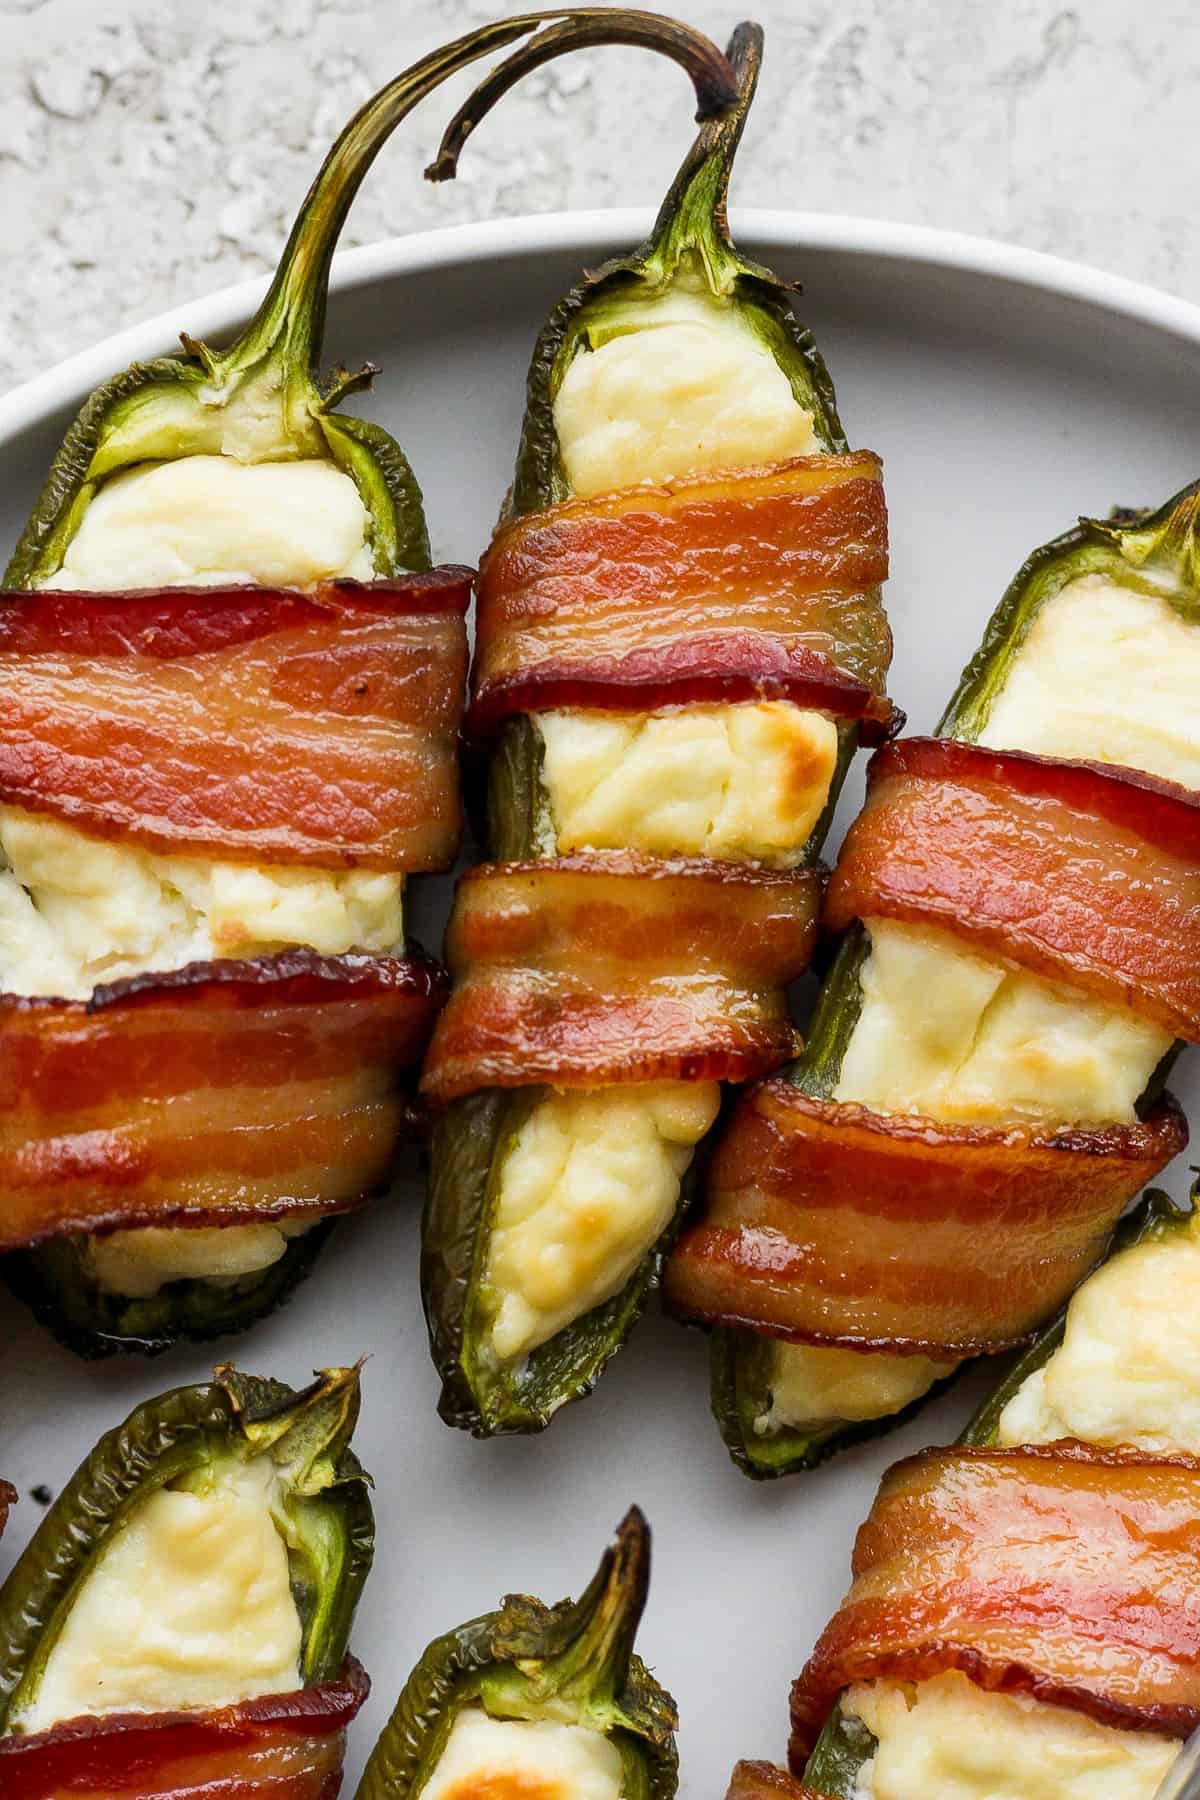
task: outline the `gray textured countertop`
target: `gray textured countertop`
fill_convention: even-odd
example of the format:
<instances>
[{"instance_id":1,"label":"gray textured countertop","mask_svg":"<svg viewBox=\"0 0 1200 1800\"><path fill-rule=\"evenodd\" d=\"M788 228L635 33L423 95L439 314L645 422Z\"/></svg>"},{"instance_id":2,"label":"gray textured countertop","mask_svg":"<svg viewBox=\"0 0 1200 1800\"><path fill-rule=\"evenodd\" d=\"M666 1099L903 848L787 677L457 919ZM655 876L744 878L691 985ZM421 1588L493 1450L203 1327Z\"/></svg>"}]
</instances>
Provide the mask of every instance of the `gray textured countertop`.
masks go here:
<instances>
[{"instance_id":1,"label":"gray textured countertop","mask_svg":"<svg viewBox=\"0 0 1200 1800\"><path fill-rule=\"evenodd\" d=\"M0 0L0 173L4 227L0 248L0 389L119 327L271 265L318 159L341 123L364 97L425 48L502 12L501 0L99 0ZM768 28L767 64L736 187L742 203L877 215L991 235L1094 263L1200 300L1200 139L1194 126L1200 82L1200 20L1192 0L1091 0L1068 9L1046 0L1012 0L1003 10L978 0L760 0L753 10ZM444 90L405 126L362 192L342 242L353 245L419 227L516 213L656 200L689 135L687 95L679 72L632 50L602 50L548 68L512 97L465 160L458 184L433 190L418 173L465 82ZM737 17L736 7L691 0L680 11L722 38Z\"/></svg>"}]
</instances>

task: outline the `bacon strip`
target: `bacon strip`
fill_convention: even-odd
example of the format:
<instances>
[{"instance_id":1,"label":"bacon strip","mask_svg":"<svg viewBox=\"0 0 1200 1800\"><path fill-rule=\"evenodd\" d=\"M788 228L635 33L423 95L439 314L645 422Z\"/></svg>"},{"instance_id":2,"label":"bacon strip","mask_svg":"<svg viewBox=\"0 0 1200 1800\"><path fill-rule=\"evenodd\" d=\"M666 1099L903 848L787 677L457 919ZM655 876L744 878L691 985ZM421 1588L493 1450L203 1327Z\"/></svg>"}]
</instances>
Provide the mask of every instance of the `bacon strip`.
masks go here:
<instances>
[{"instance_id":1,"label":"bacon strip","mask_svg":"<svg viewBox=\"0 0 1200 1800\"><path fill-rule=\"evenodd\" d=\"M0 1790L8 1800L164 1800L335 1800L340 1790L347 1729L369 1693L368 1677L354 1658L348 1657L336 1682L199 1713L120 1714L72 1719L41 1733L0 1739Z\"/></svg>"},{"instance_id":2,"label":"bacon strip","mask_svg":"<svg viewBox=\"0 0 1200 1800\"><path fill-rule=\"evenodd\" d=\"M913 1682L955 1669L990 1691L1018 1692L1083 1712L1104 1723L1186 1736L1200 1720L1200 1460L1068 1444L1007 1449L932 1449L892 1467L855 1544L850 1591L792 1690L791 1766L799 1774L838 1695L849 1684L879 1678Z\"/></svg>"},{"instance_id":3,"label":"bacon strip","mask_svg":"<svg viewBox=\"0 0 1200 1800\"><path fill-rule=\"evenodd\" d=\"M436 1027L422 1081L422 1089L436 1104L484 1088L550 1083L564 1088L670 1078L742 1081L776 1067L796 1051L782 988L805 968L813 946L820 882L816 872L781 873L691 859L664 861L618 853L480 866L461 879L448 932L446 953L457 985Z\"/></svg>"},{"instance_id":4,"label":"bacon strip","mask_svg":"<svg viewBox=\"0 0 1200 1800\"><path fill-rule=\"evenodd\" d=\"M764 1761L743 1761L735 1764L727 1791L725 1800L821 1800L814 1790L799 1783L786 1771Z\"/></svg>"},{"instance_id":5,"label":"bacon strip","mask_svg":"<svg viewBox=\"0 0 1200 1800\"><path fill-rule=\"evenodd\" d=\"M1178 1038L1200 1040L1200 795L1124 769L987 750L945 739L912 739L879 752L871 764L867 806L847 835L827 896L826 923L839 931L856 918L884 917L940 926L982 949L1135 1010Z\"/></svg>"},{"instance_id":6,"label":"bacon strip","mask_svg":"<svg viewBox=\"0 0 1200 1800\"><path fill-rule=\"evenodd\" d=\"M84 1003L0 995L0 1251L26 1247L50 1237L150 1225L208 1225L285 1218L299 1222L351 1209L383 1183L412 1112L399 1073L418 1060L448 984L440 967L422 958L324 957L299 949L247 962L221 961L115 983Z\"/></svg>"},{"instance_id":7,"label":"bacon strip","mask_svg":"<svg viewBox=\"0 0 1200 1800\"><path fill-rule=\"evenodd\" d=\"M887 573L886 517L879 460L869 452L796 458L780 464L635 487L587 500L575 500L513 521L498 534L481 563L470 734L486 736L513 713L571 705L627 710L710 701L783 698L860 723L864 737L876 742L897 724L884 690L892 643L878 590Z\"/></svg>"},{"instance_id":8,"label":"bacon strip","mask_svg":"<svg viewBox=\"0 0 1200 1800\"><path fill-rule=\"evenodd\" d=\"M412 872L449 866L461 831L456 749L468 660L464 621L471 571L449 568L395 582L326 584L313 593L233 587L107 595L45 592L0 594L0 800L151 849L266 862Z\"/></svg>"},{"instance_id":9,"label":"bacon strip","mask_svg":"<svg viewBox=\"0 0 1200 1800\"><path fill-rule=\"evenodd\" d=\"M1165 1096L1143 1124L1042 1130L969 1127L874 1112L854 1104L815 1100L781 1077L743 1096L714 1153L708 1172L705 1214L683 1232L668 1264L664 1290L671 1308L689 1316L796 1341L951 1357L1002 1351L1017 1344L1057 1309L1102 1256L1123 1206L1187 1143L1186 1125L1174 1100Z\"/></svg>"},{"instance_id":10,"label":"bacon strip","mask_svg":"<svg viewBox=\"0 0 1200 1800\"><path fill-rule=\"evenodd\" d=\"M7 1523L8 1512L11 1506L15 1504L18 1498L16 1489L6 1481L0 1479L0 1535L2 1535Z\"/></svg>"}]
</instances>

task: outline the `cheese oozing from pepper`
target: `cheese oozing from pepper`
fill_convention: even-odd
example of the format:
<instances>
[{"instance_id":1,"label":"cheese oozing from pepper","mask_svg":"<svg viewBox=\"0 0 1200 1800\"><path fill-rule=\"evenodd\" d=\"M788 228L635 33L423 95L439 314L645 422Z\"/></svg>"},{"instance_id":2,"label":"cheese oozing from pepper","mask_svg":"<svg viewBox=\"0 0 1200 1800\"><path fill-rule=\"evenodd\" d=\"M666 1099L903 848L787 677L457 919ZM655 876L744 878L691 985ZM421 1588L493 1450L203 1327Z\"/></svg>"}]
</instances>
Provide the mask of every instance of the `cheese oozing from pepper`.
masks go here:
<instances>
[{"instance_id":1,"label":"cheese oozing from pepper","mask_svg":"<svg viewBox=\"0 0 1200 1800\"><path fill-rule=\"evenodd\" d=\"M698 276L683 269L661 297L643 295L610 310L604 339L595 349L580 348L565 370L554 401L553 418L564 467L573 495L584 498L642 482L659 482L718 469L767 464L819 451L812 414L796 400L789 380L736 303L713 296Z\"/></svg>"},{"instance_id":2,"label":"cheese oozing from pepper","mask_svg":"<svg viewBox=\"0 0 1200 1800\"><path fill-rule=\"evenodd\" d=\"M58 569L43 585L58 588L98 591L222 583L309 587L337 575L370 581L374 573L367 512L352 479L328 461L241 462L230 456L199 454L168 462L143 464L109 478L92 499Z\"/></svg>"},{"instance_id":3,"label":"cheese oozing from pepper","mask_svg":"<svg viewBox=\"0 0 1200 1800\"><path fill-rule=\"evenodd\" d=\"M1084 1714L1023 1696L983 1692L959 1673L947 1673L913 1686L882 1681L851 1688L841 1703L844 1711L862 1720L878 1742L875 1753L859 1772L852 1800L1003 1800L1150 1800L1180 1751L1178 1739L1099 1724Z\"/></svg>"},{"instance_id":4,"label":"cheese oozing from pepper","mask_svg":"<svg viewBox=\"0 0 1200 1800\"><path fill-rule=\"evenodd\" d=\"M1029 1376L1001 1413L997 1436L1000 1444L1045 1443L1068 1437L1099 1445L1132 1444L1155 1454L1200 1454L1200 1315L1194 1301L1193 1283L1200 1287L1200 1224L1195 1219L1188 1227L1129 1248L1110 1259L1077 1290L1069 1305L1063 1342L1042 1368Z\"/></svg>"},{"instance_id":5,"label":"cheese oozing from pepper","mask_svg":"<svg viewBox=\"0 0 1200 1800\"><path fill-rule=\"evenodd\" d=\"M749 702L740 704L682 707L650 714L556 711L537 716L543 747L542 771L559 852L629 848L652 855L695 854L722 860L759 860L776 869L797 866L825 806L838 758L838 732L831 718L784 702Z\"/></svg>"},{"instance_id":6,"label":"cheese oozing from pepper","mask_svg":"<svg viewBox=\"0 0 1200 1800\"><path fill-rule=\"evenodd\" d=\"M29 1705L11 1723L19 1731L33 1733L75 1716L125 1711L147 1712L216 1707L299 1688L302 1630L290 1584L287 1552L272 1513L277 1478L269 1458L220 1467L206 1490L161 1489L142 1502L114 1532L75 1596Z\"/></svg>"},{"instance_id":7,"label":"cheese oozing from pepper","mask_svg":"<svg viewBox=\"0 0 1200 1800\"><path fill-rule=\"evenodd\" d=\"M484 1278L492 1315L490 1350L502 1363L518 1359L621 1290L673 1219L692 1149L715 1120L720 1097L717 1083L663 1082L599 1090L552 1092L537 1101L503 1162Z\"/></svg>"},{"instance_id":8,"label":"cheese oozing from pepper","mask_svg":"<svg viewBox=\"0 0 1200 1800\"><path fill-rule=\"evenodd\" d=\"M890 1416L902 1410L957 1366L954 1362L940 1362L921 1355L872 1354L834 1346L798 1345L777 1340L772 1346L767 1408L753 1421L756 1434L767 1438L786 1428L818 1427L841 1422L856 1422Z\"/></svg>"},{"instance_id":9,"label":"cheese oozing from pepper","mask_svg":"<svg viewBox=\"0 0 1200 1800\"><path fill-rule=\"evenodd\" d=\"M198 960L255 957L287 946L306 945L330 956L356 949L384 953L403 948L403 876L359 870L330 871L211 861L201 857L167 856L93 837L56 819L0 806L0 987L8 992L83 999L101 983L148 971L165 972Z\"/></svg>"},{"instance_id":10,"label":"cheese oozing from pepper","mask_svg":"<svg viewBox=\"0 0 1200 1800\"><path fill-rule=\"evenodd\" d=\"M439 1760L420 1792L420 1800L620 1800L623 1789L622 1759L618 1748L602 1733L577 1725L548 1720L523 1721L491 1718L480 1705L467 1705L457 1713Z\"/></svg>"},{"instance_id":11,"label":"cheese oozing from pepper","mask_svg":"<svg viewBox=\"0 0 1200 1800\"><path fill-rule=\"evenodd\" d=\"M978 741L994 747L1018 747L1040 754L1085 759L1127 766L1200 790L1200 735L1194 702L1200 677L1200 635L1194 621L1173 607L1168 593L1142 591L1097 574L1076 578L1040 609Z\"/></svg>"},{"instance_id":12,"label":"cheese oozing from pepper","mask_svg":"<svg viewBox=\"0 0 1200 1800\"><path fill-rule=\"evenodd\" d=\"M947 930L881 919L866 920L871 952L861 971L863 1010L844 1058L834 1098L857 1101L884 1113L908 1113L961 1124L1133 1122L1137 1100L1172 1039L1138 1014L967 949Z\"/></svg>"}]
</instances>

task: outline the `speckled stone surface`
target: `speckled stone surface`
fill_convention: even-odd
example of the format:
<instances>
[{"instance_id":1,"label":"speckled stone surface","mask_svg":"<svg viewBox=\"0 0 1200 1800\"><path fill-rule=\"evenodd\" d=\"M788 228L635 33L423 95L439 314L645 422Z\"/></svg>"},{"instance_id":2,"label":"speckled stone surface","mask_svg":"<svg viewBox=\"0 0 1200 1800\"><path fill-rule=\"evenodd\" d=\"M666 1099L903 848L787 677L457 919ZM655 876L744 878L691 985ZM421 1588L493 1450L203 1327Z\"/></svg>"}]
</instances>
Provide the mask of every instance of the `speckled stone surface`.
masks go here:
<instances>
[{"instance_id":1,"label":"speckled stone surface","mask_svg":"<svg viewBox=\"0 0 1200 1800\"><path fill-rule=\"evenodd\" d=\"M503 10L498 0L0 0L0 389L114 329L273 264L289 220L327 143L360 100L424 49ZM1200 300L1200 141L1195 126L1200 80L1200 17L1194 0L1086 0L1072 7L1022 0L760 0L754 10L768 29L768 60L736 191L742 203L870 214L984 233L1095 263ZM425 226L532 211L655 200L690 132L685 80L674 68L631 50L604 50L549 67L511 98L468 154L456 186L431 189L419 172L466 81L443 90L403 128L359 198L343 241L351 245ZM737 17L736 8L688 0L687 16L722 38Z\"/></svg>"}]
</instances>

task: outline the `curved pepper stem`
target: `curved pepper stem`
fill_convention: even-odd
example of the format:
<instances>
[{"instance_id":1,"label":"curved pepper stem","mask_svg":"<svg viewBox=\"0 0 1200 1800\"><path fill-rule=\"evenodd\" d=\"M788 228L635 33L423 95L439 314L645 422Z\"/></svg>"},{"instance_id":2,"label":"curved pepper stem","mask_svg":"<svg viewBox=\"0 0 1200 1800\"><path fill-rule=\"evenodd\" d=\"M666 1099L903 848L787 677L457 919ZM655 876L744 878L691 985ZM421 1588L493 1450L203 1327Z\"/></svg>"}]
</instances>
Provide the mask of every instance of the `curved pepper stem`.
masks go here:
<instances>
[{"instance_id":1,"label":"curved pepper stem","mask_svg":"<svg viewBox=\"0 0 1200 1800\"><path fill-rule=\"evenodd\" d=\"M556 56L578 49L619 44L650 49L678 63L690 76L696 93L698 121L719 117L738 102L738 83L729 61L705 35L663 14L605 7L572 9L560 24L544 32L507 59L478 86L446 127L436 156L424 173L434 183L454 179L465 142L500 99L526 76Z\"/></svg>"},{"instance_id":2,"label":"curved pepper stem","mask_svg":"<svg viewBox=\"0 0 1200 1800\"><path fill-rule=\"evenodd\" d=\"M1107 539L1116 545L1125 561L1135 568L1166 576L1187 592L1193 601L1200 601L1200 484L1199 480L1187 486L1158 509L1150 513L1107 520L1080 519L1081 526Z\"/></svg>"}]
</instances>

